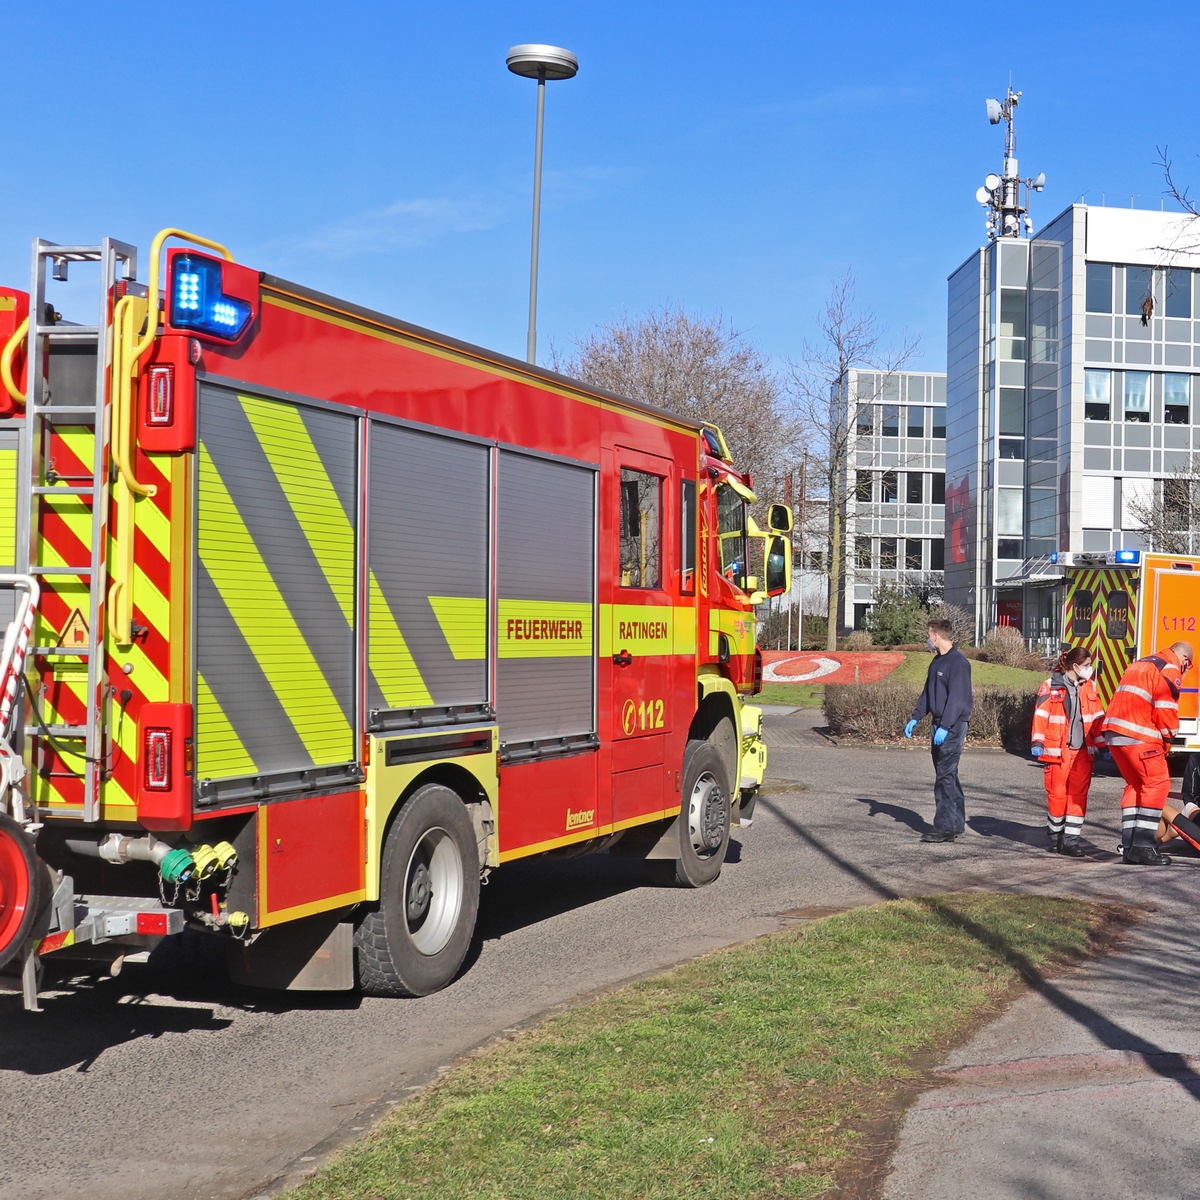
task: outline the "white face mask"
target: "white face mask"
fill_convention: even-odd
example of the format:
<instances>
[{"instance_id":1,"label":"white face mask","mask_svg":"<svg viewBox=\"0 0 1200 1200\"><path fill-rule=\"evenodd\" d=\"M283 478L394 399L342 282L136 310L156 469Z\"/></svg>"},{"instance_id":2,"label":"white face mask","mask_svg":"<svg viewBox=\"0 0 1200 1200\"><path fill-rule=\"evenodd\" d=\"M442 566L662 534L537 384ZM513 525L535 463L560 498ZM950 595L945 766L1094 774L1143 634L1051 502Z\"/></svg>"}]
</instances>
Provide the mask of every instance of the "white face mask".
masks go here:
<instances>
[{"instance_id":1,"label":"white face mask","mask_svg":"<svg viewBox=\"0 0 1200 1200\"><path fill-rule=\"evenodd\" d=\"M1090 666L1076 668L1075 673L1077 677L1080 681L1086 681L1090 679L1094 672L1094 666Z\"/></svg>"},{"instance_id":2,"label":"white face mask","mask_svg":"<svg viewBox=\"0 0 1200 1200\"><path fill-rule=\"evenodd\" d=\"M929 651L936 653L938 648L932 638L927 638L927 646Z\"/></svg>"}]
</instances>

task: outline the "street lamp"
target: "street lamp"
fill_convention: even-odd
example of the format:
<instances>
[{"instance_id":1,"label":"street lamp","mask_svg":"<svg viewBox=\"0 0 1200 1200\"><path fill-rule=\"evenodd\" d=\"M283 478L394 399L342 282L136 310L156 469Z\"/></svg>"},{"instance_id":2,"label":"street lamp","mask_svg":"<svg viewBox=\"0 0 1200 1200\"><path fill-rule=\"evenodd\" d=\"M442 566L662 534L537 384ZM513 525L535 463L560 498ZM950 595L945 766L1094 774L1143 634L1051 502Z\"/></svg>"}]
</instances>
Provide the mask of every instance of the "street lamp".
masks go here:
<instances>
[{"instance_id":1,"label":"street lamp","mask_svg":"<svg viewBox=\"0 0 1200 1200\"><path fill-rule=\"evenodd\" d=\"M538 80L531 256L529 313L527 343L527 361L533 365L536 355L536 310L543 126L544 120L544 88L547 80L569 79L577 73L578 63L574 53L560 47L538 44L525 44L511 47L507 56L507 66L514 74Z\"/></svg>"}]
</instances>

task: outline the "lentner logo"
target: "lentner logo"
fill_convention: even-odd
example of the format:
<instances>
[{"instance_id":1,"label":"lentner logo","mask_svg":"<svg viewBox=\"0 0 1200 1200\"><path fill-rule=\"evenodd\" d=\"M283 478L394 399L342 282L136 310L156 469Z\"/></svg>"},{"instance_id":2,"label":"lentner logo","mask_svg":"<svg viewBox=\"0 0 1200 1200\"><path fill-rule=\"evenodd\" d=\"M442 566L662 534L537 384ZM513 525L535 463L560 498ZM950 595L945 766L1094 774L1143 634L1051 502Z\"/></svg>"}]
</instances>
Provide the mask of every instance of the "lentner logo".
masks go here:
<instances>
[{"instance_id":1,"label":"lentner logo","mask_svg":"<svg viewBox=\"0 0 1200 1200\"><path fill-rule=\"evenodd\" d=\"M595 821L595 809L572 811L568 807L566 817L566 827L568 831L593 825Z\"/></svg>"}]
</instances>

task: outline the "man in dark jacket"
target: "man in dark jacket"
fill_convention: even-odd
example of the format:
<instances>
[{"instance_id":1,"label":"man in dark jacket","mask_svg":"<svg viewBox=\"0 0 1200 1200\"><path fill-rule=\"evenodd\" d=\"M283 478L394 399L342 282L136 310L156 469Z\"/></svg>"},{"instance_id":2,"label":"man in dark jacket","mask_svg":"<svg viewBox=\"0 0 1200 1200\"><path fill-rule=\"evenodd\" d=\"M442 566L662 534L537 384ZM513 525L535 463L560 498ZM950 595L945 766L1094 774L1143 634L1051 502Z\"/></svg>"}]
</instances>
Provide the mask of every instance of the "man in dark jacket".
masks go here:
<instances>
[{"instance_id":1,"label":"man in dark jacket","mask_svg":"<svg viewBox=\"0 0 1200 1200\"><path fill-rule=\"evenodd\" d=\"M965 799L958 777L958 766L964 744L973 703L970 662L953 646L951 622L939 619L928 622L928 645L934 656L929 668L925 687L904 730L905 736L911 738L916 725L928 713L932 718L931 752L935 769L935 814L932 828L923 834L921 840L928 843L951 842L965 831Z\"/></svg>"}]
</instances>

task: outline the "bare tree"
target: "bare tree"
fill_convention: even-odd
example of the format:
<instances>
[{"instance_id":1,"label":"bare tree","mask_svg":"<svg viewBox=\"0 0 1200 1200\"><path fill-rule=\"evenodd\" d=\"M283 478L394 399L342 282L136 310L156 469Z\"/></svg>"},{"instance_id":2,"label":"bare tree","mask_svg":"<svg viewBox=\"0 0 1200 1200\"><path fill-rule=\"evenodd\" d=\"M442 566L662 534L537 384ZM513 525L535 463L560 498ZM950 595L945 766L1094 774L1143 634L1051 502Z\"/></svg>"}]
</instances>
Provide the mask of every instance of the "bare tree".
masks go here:
<instances>
[{"instance_id":1,"label":"bare tree","mask_svg":"<svg viewBox=\"0 0 1200 1200\"><path fill-rule=\"evenodd\" d=\"M845 526L847 505L856 488L855 473L850 460L858 402L871 398L848 395L850 369L859 368L883 380L905 368L915 352L919 339L905 332L894 347L887 342L887 332L870 312L857 307L854 295L855 279L849 272L834 282L822 311L816 316L817 341L805 343L802 359L789 363L790 389L797 402L800 420L810 439L807 449L808 485L813 495L825 495L829 514L829 551L824 560L829 586L827 617L827 649L836 649L841 598L848 571Z\"/></svg>"},{"instance_id":2,"label":"bare tree","mask_svg":"<svg viewBox=\"0 0 1200 1200\"><path fill-rule=\"evenodd\" d=\"M637 318L625 316L574 342L574 351L565 355L552 348L550 362L555 370L608 390L697 420L710 421L721 427L740 470L748 470L761 487L774 482L784 462L792 462L798 438L795 415L788 396L758 350L722 319L692 316L681 308L665 306Z\"/></svg>"},{"instance_id":3,"label":"bare tree","mask_svg":"<svg viewBox=\"0 0 1200 1200\"><path fill-rule=\"evenodd\" d=\"M1200 552L1200 455L1191 455L1185 464L1164 478L1146 482L1152 485L1129 501L1128 509L1135 522L1140 525L1147 548L1153 551L1174 554L1195 554Z\"/></svg>"}]
</instances>

